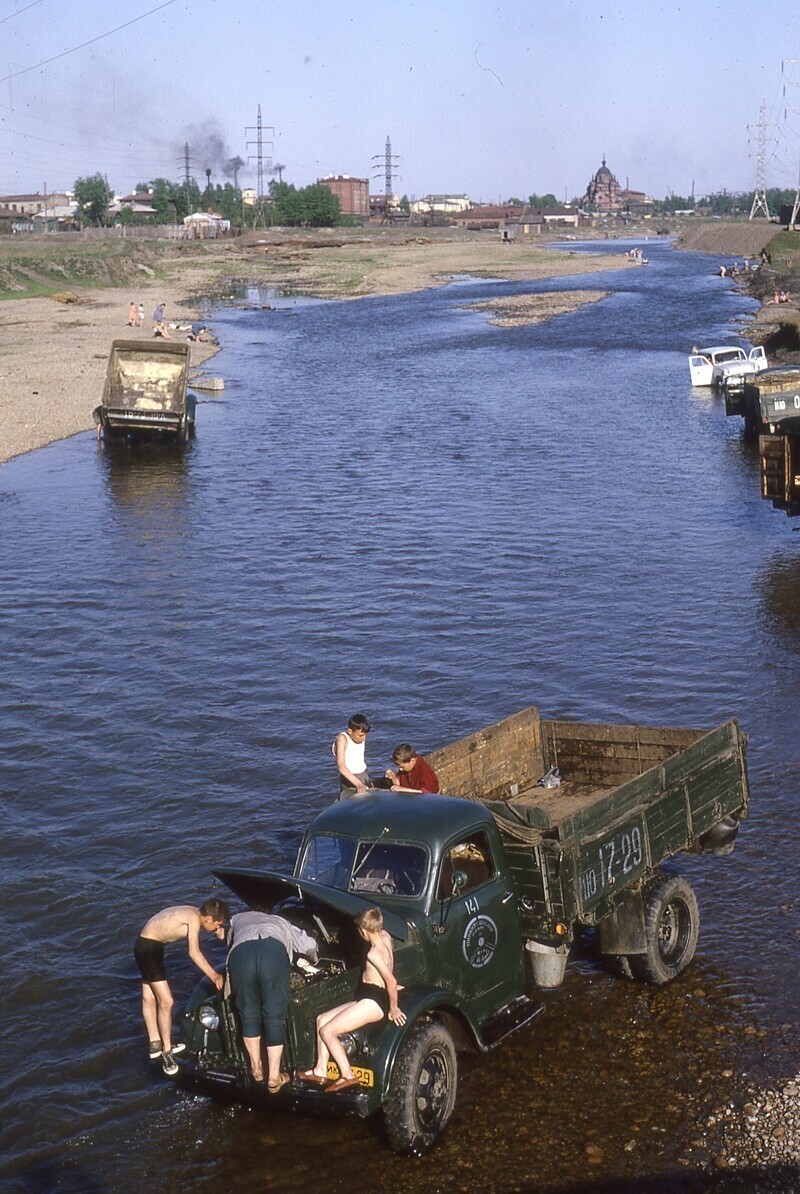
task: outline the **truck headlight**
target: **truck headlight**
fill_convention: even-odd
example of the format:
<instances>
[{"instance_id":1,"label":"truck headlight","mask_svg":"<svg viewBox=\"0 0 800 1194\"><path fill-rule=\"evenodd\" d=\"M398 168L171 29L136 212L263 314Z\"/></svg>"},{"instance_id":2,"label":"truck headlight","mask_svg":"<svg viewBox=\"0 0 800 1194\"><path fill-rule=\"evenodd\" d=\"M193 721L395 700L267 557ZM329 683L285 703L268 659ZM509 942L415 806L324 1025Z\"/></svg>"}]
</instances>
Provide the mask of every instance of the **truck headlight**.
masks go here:
<instances>
[{"instance_id":1,"label":"truck headlight","mask_svg":"<svg viewBox=\"0 0 800 1194\"><path fill-rule=\"evenodd\" d=\"M343 1047L348 1058L354 1056L358 1051L360 1043L358 1037L353 1033L344 1033L339 1039Z\"/></svg>"},{"instance_id":2,"label":"truck headlight","mask_svg":"<svg viewBox=\"0 0 800 1194\"><path fill-rule=\"evenodd\" d=\"M208 1004L203 1004L198 1011L198 1021L206 1030L215 1031L219 1026L219 1016L214 1007Z\"/></svg>"}]
</instances>

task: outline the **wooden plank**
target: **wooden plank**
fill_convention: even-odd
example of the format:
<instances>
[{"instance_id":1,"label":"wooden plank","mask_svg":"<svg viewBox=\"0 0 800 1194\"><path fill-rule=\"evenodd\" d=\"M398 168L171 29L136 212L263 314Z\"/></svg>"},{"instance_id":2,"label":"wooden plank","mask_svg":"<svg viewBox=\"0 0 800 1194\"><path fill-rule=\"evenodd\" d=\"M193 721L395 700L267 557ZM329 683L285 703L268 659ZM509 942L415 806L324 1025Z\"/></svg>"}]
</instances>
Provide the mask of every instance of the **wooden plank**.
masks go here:
<instances>
[{"instance_id":1,"label":"wooden plank","mask_svg":"<svg viewBox=\"0 0 800 1194\"><path fill-rule=\"evenodd\" d=\"M687 747L683 753L664 762L663 769L665 787L683 779L692 772L710 760L717 758L723 752L729 752L736 749L737 739L737 724L732 720L703 735L693 744Z\"/></svg>"},{"instance_id":2,"label":"wooden plank","mask_svg":"<svg viewBox=\"0 0 800 1194\"><path fill-rule=\"evenodd\" d=\"M471 795L484 799L509 799L515 784L520 788L530 786L546 771L542 752L539 714L535 707L531 707L496 724L430 753L426 759L438 774L441 791L454 795Z\"/></svg>"},{"instance_id":3,"label":"wooden plank","mask_svg":"<svg viewBox=\"0 0 800 1194\"><path fill-rule=\"evenodd\" d=\"M687 810L687 804L684 789L679 786L668 791L656 802L645 811L645 823L652 857L660 861L686 847L690 840L690 831Z\"/></svg>"}]
</instances>

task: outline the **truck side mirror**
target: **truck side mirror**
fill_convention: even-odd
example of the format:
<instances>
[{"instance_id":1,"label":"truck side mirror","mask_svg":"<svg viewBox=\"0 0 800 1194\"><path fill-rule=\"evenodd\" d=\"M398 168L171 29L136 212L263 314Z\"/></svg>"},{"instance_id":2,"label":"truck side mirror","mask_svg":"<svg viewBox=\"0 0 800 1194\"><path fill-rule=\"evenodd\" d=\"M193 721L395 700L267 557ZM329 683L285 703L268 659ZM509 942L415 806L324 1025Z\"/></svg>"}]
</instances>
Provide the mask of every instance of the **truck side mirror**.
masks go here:
<instances>
[{"instance_id":1,"label":"truck side mirror","mask_svg":"<svg viewBox=\"0 0 800 1194\"><path fill-rule=\"evenodd\" d=\"M446 903L442 900L440 923L438 929L439 934L443 932L452 906L453 901L468 884L468 875L463 871L459 870L455 870L452 875L451 886L451 891Z\"/></svg>"}]
</instances>

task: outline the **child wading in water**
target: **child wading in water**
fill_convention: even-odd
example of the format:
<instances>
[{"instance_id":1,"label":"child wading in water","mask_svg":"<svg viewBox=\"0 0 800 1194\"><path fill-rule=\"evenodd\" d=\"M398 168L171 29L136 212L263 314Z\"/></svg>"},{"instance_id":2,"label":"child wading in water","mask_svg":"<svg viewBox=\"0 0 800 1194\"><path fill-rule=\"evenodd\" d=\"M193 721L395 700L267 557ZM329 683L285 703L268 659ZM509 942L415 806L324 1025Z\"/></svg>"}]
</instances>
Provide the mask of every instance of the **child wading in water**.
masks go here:
<instances>
[{"instance_id":1,"label":"child wading in water","mask_svg":"<svg viewBox=\"0 0 800 1194\"><path fill-rule=\"evenodd\" d=\"M383 928L383 919L379 908L369 908L358 914L354 919L360 935L368 945L364 970L352 1001L329 1010L317 1017L317 1060L313 1069L299 1072L298 1077L305 1082L325 1087L328 1093L336 1093L356 1086L360 1083L353 1071L339 1036L387 1017L395 1024L401 1027L406 1021L406 1016L399 1008L397 1000L399 988L393 974L393 949L390 935ZM329 1056L335 1061L339 1071L339 1077L328 1085L327 1068Z\"/></svg>"},{"instance_id":2,"label":"child wading in water","mask_svg":"<svg viewBox=\"0 0 800 1194\"><path fill-rule=\"evenodd\" d=\"M225 937L224 924L229 914L228 906L222 900L211 898L198 907L183 905L170 907L153 916L145 925L135 943L134 957L142 979L142 1013L149 1039L149 1056L152 1061L161 1058L163 1071L170 1076L176 1074L179 1068L172 1055L185 1047L181 1044L173 1046L171 1042L173 998L164 966L164 945L183 939L187 941L189 957L219 990L223 985L223 978L208 962L199 947L200 930L216 935L222 941Z\"/></svg>"}]
</instances>

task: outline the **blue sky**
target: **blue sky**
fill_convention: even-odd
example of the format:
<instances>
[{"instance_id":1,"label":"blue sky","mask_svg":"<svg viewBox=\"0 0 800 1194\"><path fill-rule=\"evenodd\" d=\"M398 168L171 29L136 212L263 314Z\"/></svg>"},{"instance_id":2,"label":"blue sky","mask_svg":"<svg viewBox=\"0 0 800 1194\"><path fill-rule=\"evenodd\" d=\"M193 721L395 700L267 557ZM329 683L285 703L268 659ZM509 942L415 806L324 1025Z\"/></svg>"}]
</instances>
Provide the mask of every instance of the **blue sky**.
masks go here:
<instances>
[{"instance_id":1,"label":"blue sky","mask_svg":"<svg viewBox=\"0 0 800 1194\"><path fill-rule=\"evenodd\" d=\"M796 186L798 174L800 103L800 60L800 10L774 0L604 3L600 0L372 0L176 0L153 12L160 0L0 0L0 194L70 188L76 176L102 171L118 192L153 176L181 177L183 146L188 139L196 177L204 184L207 165L222 182L221 163L235 155L246 158L259 103L264 124L273 126L271 158L284 166L283 179L302 186L331 171L372 178L388 134L398 159L397 193L465 192L477 202L552 190L561 199L582 194L604 155L620 182L656 195L752 188L755 180L755 126L763 99L771 121L767 185ZM253 167L240 173L240 184L255 183ZM100 39L44 65L37 65L96 38ZM371 187L383 190L382 174Z\"/></svg>"}]
</instances>

